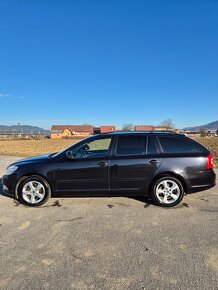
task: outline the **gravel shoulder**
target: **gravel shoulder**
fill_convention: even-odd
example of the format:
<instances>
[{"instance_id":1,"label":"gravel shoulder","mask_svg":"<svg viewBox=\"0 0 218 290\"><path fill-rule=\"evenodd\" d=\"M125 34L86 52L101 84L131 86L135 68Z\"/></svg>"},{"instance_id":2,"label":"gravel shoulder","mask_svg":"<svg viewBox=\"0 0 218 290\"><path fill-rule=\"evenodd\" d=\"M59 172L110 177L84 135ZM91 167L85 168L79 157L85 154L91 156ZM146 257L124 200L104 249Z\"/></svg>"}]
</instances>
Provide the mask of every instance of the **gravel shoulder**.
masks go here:
<instances>
[{"instance_id":1,"label":"gravel shoulder","mask_svg":"<svg viewBox=\"0 0 218 290\"><path fill-rule=\"evenodd\" d=\"M31 208L23 206L13 199L0 195L0 289L7 289L150 289L217 289L218 281L218 186L209 190L198 193L187 195L179 206L171 209L165 209L149 203L142 199L121 197L115 198L54 198L40 208ZM0 177L8 164L21 158L0 156Z\"/></svg>"}]
</instances>

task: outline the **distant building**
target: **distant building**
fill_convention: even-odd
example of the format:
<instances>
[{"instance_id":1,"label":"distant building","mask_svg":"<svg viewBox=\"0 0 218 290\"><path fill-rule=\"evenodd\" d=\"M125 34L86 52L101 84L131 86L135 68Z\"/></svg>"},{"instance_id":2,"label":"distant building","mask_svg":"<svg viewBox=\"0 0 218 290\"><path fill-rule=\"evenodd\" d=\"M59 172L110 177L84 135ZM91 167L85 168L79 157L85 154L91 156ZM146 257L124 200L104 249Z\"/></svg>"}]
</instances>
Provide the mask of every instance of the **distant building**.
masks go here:
<instances>
[{"instance_id":1,"label":"distant building","mask_svg":"<svg viewBox=\"0 0 218 290\"><path fill-rule=\"evenodd\" d=\"M178 129L175 129L169 128L166 130L166 127L162 126L145 125L137 125L134 127L134 131L172 131L177 132L177 133L180 132Z\"/></svg>"},{"instance_id":2,"label":"distant building","mask_svg":"<svg viewBox=\"0 0 218 290\"><path fill-rule=\"evenodd\" d=\"M155 126L154 129L156 131L173 131L173 129L169 128L167 130L165 126Z\"/></svg>"},{"instance_id":3,"label":"distant building","mask_svg":"<svg viewBox=\"0 0 218 290\"><path fill-rule=\"evenodd\" d=\"M0 139L7 139L14 138L14 134L10 132L0 132Z\"/></svg>"},{"instance_id":4,"label":"distant building","mask_svg":"<svg viewBox=\"0 0 218 290\"><path fill-rule=\"evenodd\" d=\"M100 133L102 134L103 133L107 133L116 131L116 126L112 125L108 126L100 126Z\"/></svg>"},{"instance_id":5,"label":"distant building","mask_svg":"<svg viewBox=\"0 0 218 290\"><path fill-rule=\"evenodd\" d=\"M93 127L93 133L96 134L101 134L105 133L114 132L116 131L116 126L112 125L103 125L105 126Z\"/></svg>"},{"instance_id":6,"label":"distant building","mask_svg":"<svg viewBox=\"0 0 218 290\"><path fill-rule=\"evenodd\" d=\"M22 138L28 139L37 137L41 137L43 138L47 136L45 135L34 135L30 133L24 133L20 134L22 133L8 132L0 132L0 139L24 139Z\"/></svg>"},{"instance_id":7,"label":"distant building","mask_svg":"<svg viewBox=\"0 0 218 290\"><path fill-rule=\"evenodd\" d=\"M207 137L217 137L217 131L215 130L211 130L207 131Z\"/></svg>"},{"instance_id":8,"label":"distant building","mask_svg":"<svg viewBox=\"0 0 218 290\"><path fill-rule=\"evenodd\" d=\"M89 136L93 134L93 126L89 125L53 125L51 129L51 134L50 132L51 139L59 139L77 137L85 137Z\"/></svg>"},{"instance_id":9,"label":"distant building","mask_svg":"<svg viewBox=\"0 0 218 290\"><path fill-rule=\"evenodd\" d=\"M86 137L95 134L101 134L105 133L112 132L116 131L116 127L113 125L102 126L98 127L94 127L91 125L53 125L50 133L51 139L60 139L78 137Z\"/></svg>"},{"instance_id":10,"label":"distant building","mask_svg":"<svg viewBox=\"0 0 218 290\"><path fill-rule=\"evenodd\" d=\"M134 131L153 131L154 130L154 126L152 125L137 125L134 127Z\"/></svg>"},{"instance_id":11,"label":"distant building","mask_svg":"<svg viewBox=\"0 0 218 290\"><path fill-rule=\"evenodd\" d=\"M93 127L93 134L101 134L100 129L100 127Z\"/></svg>"},{"instance_id":12,"label":"distant building","mask_svg":"<svg viewBox=\"0 0 218 290\"><path fill-rule=\"evenodd\" d=\"M186 130L181 132L183 133L183 134L188 137L200 137L201 136L200 132L196 131L190 131Z\"/></svg>"},{"instance_id":13,"label":"distant building","mask_svg":"<svg viewBox=\"0 0 218 290\"><path fill-rule=\"evenodd\" d=\"M156 131L170 131L178 133L180 133L180 130L179 129L171 128L167 128L167 130L165 126L155 126L154 129Z\"/></svg>"}]
</instances>

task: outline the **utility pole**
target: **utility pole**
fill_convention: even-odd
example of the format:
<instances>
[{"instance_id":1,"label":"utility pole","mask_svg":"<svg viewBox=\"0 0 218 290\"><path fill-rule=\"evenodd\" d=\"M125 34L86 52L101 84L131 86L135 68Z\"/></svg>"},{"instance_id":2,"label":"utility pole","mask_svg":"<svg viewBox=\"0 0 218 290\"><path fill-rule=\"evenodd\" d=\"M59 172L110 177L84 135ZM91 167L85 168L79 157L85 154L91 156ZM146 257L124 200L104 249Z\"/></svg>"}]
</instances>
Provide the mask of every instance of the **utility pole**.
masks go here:
<instances>
[{"instance_id":1,"label":"utility pole","mask_svg":"<svg viewBox=\"0 0 218 290\"><path fill-rule=\"evenodd\" d=\"M21 137L23 134L23 129L21 125L21 123L18 123L19 128L18 133L20 130Z\"/></svg>"}]
</instances>

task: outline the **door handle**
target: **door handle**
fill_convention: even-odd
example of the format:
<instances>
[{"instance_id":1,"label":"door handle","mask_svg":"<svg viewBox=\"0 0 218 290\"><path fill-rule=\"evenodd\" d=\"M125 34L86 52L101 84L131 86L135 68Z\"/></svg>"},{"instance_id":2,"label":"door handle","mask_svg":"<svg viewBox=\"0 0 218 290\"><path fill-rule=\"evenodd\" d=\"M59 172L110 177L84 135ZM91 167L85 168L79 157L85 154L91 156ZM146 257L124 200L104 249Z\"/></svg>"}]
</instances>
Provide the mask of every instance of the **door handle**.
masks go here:
<instances>
[{"instance_id":1,"label":"door handle","mask_svg":"<svg viewBox=\"0 0 218 290\"><path fill-rule=\"evenodd\" d=\"M104 161L100 161L97 165L100 167L105 167L109 164L108 163Z\"/></svg>"},{"instance_id":2,"label":"door handle","mask_svg":"<svg viewBox=\"0 0 218 290\"><path fill-rule=\"evenodd\" d=\"M153 159L148 162L153 165L154 165L160 162L158 161L160 160Z\"/></svg>"}]
</instances>

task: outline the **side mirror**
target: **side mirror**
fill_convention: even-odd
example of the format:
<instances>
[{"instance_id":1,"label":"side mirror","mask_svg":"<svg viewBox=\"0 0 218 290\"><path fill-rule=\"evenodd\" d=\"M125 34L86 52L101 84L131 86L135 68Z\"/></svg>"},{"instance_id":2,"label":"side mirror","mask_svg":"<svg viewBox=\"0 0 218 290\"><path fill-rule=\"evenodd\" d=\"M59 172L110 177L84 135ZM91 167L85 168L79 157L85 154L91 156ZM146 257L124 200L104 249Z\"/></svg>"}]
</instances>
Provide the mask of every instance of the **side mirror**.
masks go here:
<instances>
[{"instance_id":1,"label":"side mirror","mask_svg":"<svg viewBox=\"0 0 218 290\"><path fill-rule=\"evenodd\" d=\"M87 151L91 148L88 146L90 145L86 144L82 147L82 150Z\"/></svg>"},{"instance_id":2,"label":"side mirror","mask_svg":"<svg viewBox=\"0 0 218 290\"><path fill-rule=\"evenodd\" d=\"M70 150L66 152L66 158L71 159L72 159L73 156L72 151L71 152Z\"/></svg>"}]
</instances>

